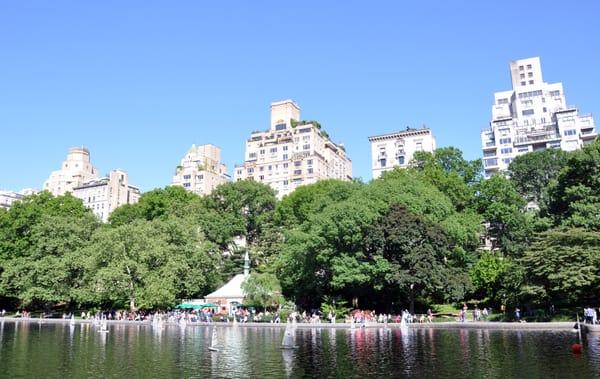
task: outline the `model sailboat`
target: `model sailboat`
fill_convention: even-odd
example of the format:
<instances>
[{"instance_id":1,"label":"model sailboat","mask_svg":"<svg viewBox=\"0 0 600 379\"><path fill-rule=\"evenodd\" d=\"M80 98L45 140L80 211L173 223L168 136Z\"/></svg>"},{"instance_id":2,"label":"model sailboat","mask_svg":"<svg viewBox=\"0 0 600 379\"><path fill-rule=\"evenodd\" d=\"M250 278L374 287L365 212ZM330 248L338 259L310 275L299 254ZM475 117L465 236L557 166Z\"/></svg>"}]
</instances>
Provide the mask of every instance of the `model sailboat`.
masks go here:
<instances>
[{"instance_id":1,"label":"model sailboat","mask_svg":"<svg viewBox=\"0 0 600 379\"><path fill-rule=\"evenodd\" d=\"M216 327L213 326L212 329L211 339L211 343L208 349L210 351L214 352L218 352L219 350L217 347L217 340Z\"/></svg>"},{"instance_id":2,"label":"model sailboat","mask_svg":"<svg viewBox=\"0 0 600 379\"><path fill-rule=\"evenodd\" d=\"M295 330L291 327L292 326L288 323L284 332L284 334L282 342L281 349L296 349L297 347L295 344Z\"/></svg>"}]
</instances>

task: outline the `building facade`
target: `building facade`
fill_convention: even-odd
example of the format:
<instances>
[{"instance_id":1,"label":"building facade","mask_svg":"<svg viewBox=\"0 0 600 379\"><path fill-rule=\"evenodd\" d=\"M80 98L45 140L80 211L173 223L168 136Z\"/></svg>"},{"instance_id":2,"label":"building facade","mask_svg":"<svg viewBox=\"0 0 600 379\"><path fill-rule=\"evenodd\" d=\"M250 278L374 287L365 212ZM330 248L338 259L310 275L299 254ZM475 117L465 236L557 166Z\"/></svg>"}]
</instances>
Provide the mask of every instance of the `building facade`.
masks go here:
<instances>
[{"instance_id":1,"label":"building facade","mask_svg":"<svg viewBox=\"0 0 600 379\"><path fill-rule=\"evenodd\" d=\"M187 190L202 195L207 195L211 193L213 189L219 185L227 182L230 178L227 172L227 167L221 163L221 149L211 144L197 146L193 145L182 160L180 165L176 167L176 173L173 177L172 185L177 186L182 186Z\"/></svg>"},{"instance_id":2,"label":"building facade","mask_svg":"<svg viewBox=\"0 0 600 379\"><path fill-rule=\"evenodd\" d=\"M327 133L321 129L320 123L313 121L301 121L300 114L300 108L292 99L271 103L271 125L268 131L254 131L246 142L244 164L235 166L234 176L235 180L251 179L269 185L275 190L279 198L292 192L300 185L315 183L319 180L329 179L352 180L352 166L351 161L347 156L343 145L332 142Z\"/></svg>"},{"instance_id":3,"label":"building facade","mask_svg":"<svg viewBox=\"0 0 600 379\"><path fill-rule=\"evenodd\" d=\"M53 171L44 184L43 189L47 190L57 197L63 195L67 192L72 192L73 188L79 186L85 182L98 178L97 169L91 163L89 150L83 147L70 148L66 159L59 170Z\"/></svg>"},{"instance_id":4,"label":"building facade","mask_svg":"<svg viewBox=\"0 0 600 379\"><path fill-rule=\"evenodd\" d=\"M139 200L140 194L140 190L128 183L128 176L126 172L122 170L113 170L105 177L88 181L72 189L72 194L83 201L84 206L92 210L95 215L103 222L107 222L108 218L112 212L120 206L126 204L134 204Z\"/></svg>"},{"instance_id":5,"label":"building facade","mask_svg":"<svg viewBox=\"0 0 600 379\"><path fill-rule=\"evenodd\" d=\"M38 191L34 189L28 188L20 191L19 192L11 191L0 190L0 208L8 209L12 206L14 202L22 200L24 197L36 194Z\"/></svg>"},{"instance_id":6,"label":"building facade","mask_svg":"<svg viewBox=\"0 0 600 379\"><path fill-rule=\"evenodd\" d=\"M485 177L489 177L496 172L506 170L515 157L529 152L552 148L558 148L568 151L573 151L593 141L597 136L592 114L581 114L575 106L567 105L562 83L544 83L539 57L511 61L510 68L512 83L512 90L495 93L490 126L482 131L481 136Z\"/></svg>"},{"instance_id":7,"label":"building facade","mask_svg":"<svg viewBox=\"0 0 600 379\"><path fill-rule=\"evenodd\" d=\"M436 148L436 141L430 129L426 128L414 129L408 128L404 131L368 137L371 144L371 149L372 175L374 180L380 177L384 172L392 170L396 167L406 168L413 158L414 152L421 151L433 152Z\"/></svg>"}]
</instances>

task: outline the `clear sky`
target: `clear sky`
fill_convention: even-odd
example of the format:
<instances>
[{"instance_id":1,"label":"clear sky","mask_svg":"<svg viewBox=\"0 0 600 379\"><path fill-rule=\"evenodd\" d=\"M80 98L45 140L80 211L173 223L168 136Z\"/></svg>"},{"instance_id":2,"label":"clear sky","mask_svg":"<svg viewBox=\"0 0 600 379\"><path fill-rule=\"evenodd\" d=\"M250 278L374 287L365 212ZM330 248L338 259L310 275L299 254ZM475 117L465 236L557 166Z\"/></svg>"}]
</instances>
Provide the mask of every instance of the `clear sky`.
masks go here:
<instances>
[{"instance_id":1,"label":"clear sky","mask_svg":"<svg viewBox=\"0 0 600 379\"><path fill-rule=\"evenodd\" d=\"M19 190L25 187L41 188L51 171L59 169L69 147L85 145L91 150L92 161L102 174L119 167L129 172L131 182L145 191L168 185L181 158L192 144L212 143L222 148L223 158L233 176L233 165L244 161L244 142L252 130L269 128L269 102L292 98L302 107L302 118L318 120L334 141L344 143L353 162L354 176L371 180L369 136L425 124L433 130L439 146L457 146L471 159L480 157L480 130L488 125L494 91L510 90L509 61L540 55L545 82L563 82L568 103L577 105L584 113L600 114L600 1L441 1L437 2L397 1L228 1L25 1L0 2L0 189Z\"/></svg>"}]
</instances>

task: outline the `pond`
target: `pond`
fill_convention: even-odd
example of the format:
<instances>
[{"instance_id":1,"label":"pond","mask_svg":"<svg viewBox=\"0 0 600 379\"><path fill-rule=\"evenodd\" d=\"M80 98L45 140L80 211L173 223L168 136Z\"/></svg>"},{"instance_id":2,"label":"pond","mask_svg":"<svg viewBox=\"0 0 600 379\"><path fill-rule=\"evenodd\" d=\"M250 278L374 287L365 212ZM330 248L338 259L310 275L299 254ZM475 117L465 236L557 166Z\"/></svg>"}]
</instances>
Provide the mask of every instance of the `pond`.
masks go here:
<instances>
[{"instance_id":1,"label":"pond","mask_svg":"<svg viewBox=\"0 0 600 379\"><path fill-rule=\"evenodd\" d=\"M568 378L600 377L600 334L584 335L584 350L582 355L572 354L570 345L577 340L577 334L567 331L547 331L411 329L407 331L386 328L344 329L296 328L295 333L295 350L280 350L284 329L271 327L227 326L212 327L189 325L184 328L173 324L158 328L146 325L109 324L107 334L91 324L46 323L0 320L0 376L10 378L33 377L58 378L142 377L155 378L195 378L218 377L230 378L337 377L440 377L467 378L482 377L505 378L559 377ZM207 351L212 337L219 352Z\"/></svg>"}]
</instances>

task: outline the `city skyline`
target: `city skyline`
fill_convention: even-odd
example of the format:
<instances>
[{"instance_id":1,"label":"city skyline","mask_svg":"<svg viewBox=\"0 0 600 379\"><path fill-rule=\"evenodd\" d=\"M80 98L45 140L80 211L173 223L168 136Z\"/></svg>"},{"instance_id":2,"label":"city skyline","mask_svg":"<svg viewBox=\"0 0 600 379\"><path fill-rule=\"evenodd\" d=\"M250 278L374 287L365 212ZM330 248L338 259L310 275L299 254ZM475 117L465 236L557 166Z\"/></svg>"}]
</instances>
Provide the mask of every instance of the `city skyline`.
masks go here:
<instances>
[{"instance_id":1,"label":"city skyline","mask_svg":"<svg viewBox=\"0 0 600 379\"><path fill-rule=\"evenodd\" d=\"M355 176L367 181L372 177L368 136L427 126L435 135L438 147L456 146L470 159L481 158L480 131L488 126L493 93L510 87L510 61L537 56L542 59L546 82L562 82L569 101L587 113L597 114L599 101L595 89L600 83L600 75L595 68L599 42L593 16L599 5L587 3L576 18L565 17L557 28L548 21L564 11L556 4L530 3L499 7L476 3L467 12L450 4L402 6L390 3L367 7L352 3L344 9L316 3L273 10L269 5L241 4L233 10L222 6L186 3L173 7L123 5L112 3L100 6L33 3L7 5L0 15L0 108L0 127L2 134L0 188L15 191L30 187L41 189L49 173L57 168L70 147L84 145L91 150L93 164L103 173L117 167L126 170L142 191L169 185L182 155L191 145L212 144L220 147L231 177L234 165L244 163L244 143L250 132L268 128L270 102L290 98L302 106L304 119L319 121L337 143L345 143ZM515 17L516 7L522 14L536 14L523 26L505 27L505 21ZM370 25L368 29L357 27L364 21Z\"/></svg>"}]
</instances>

